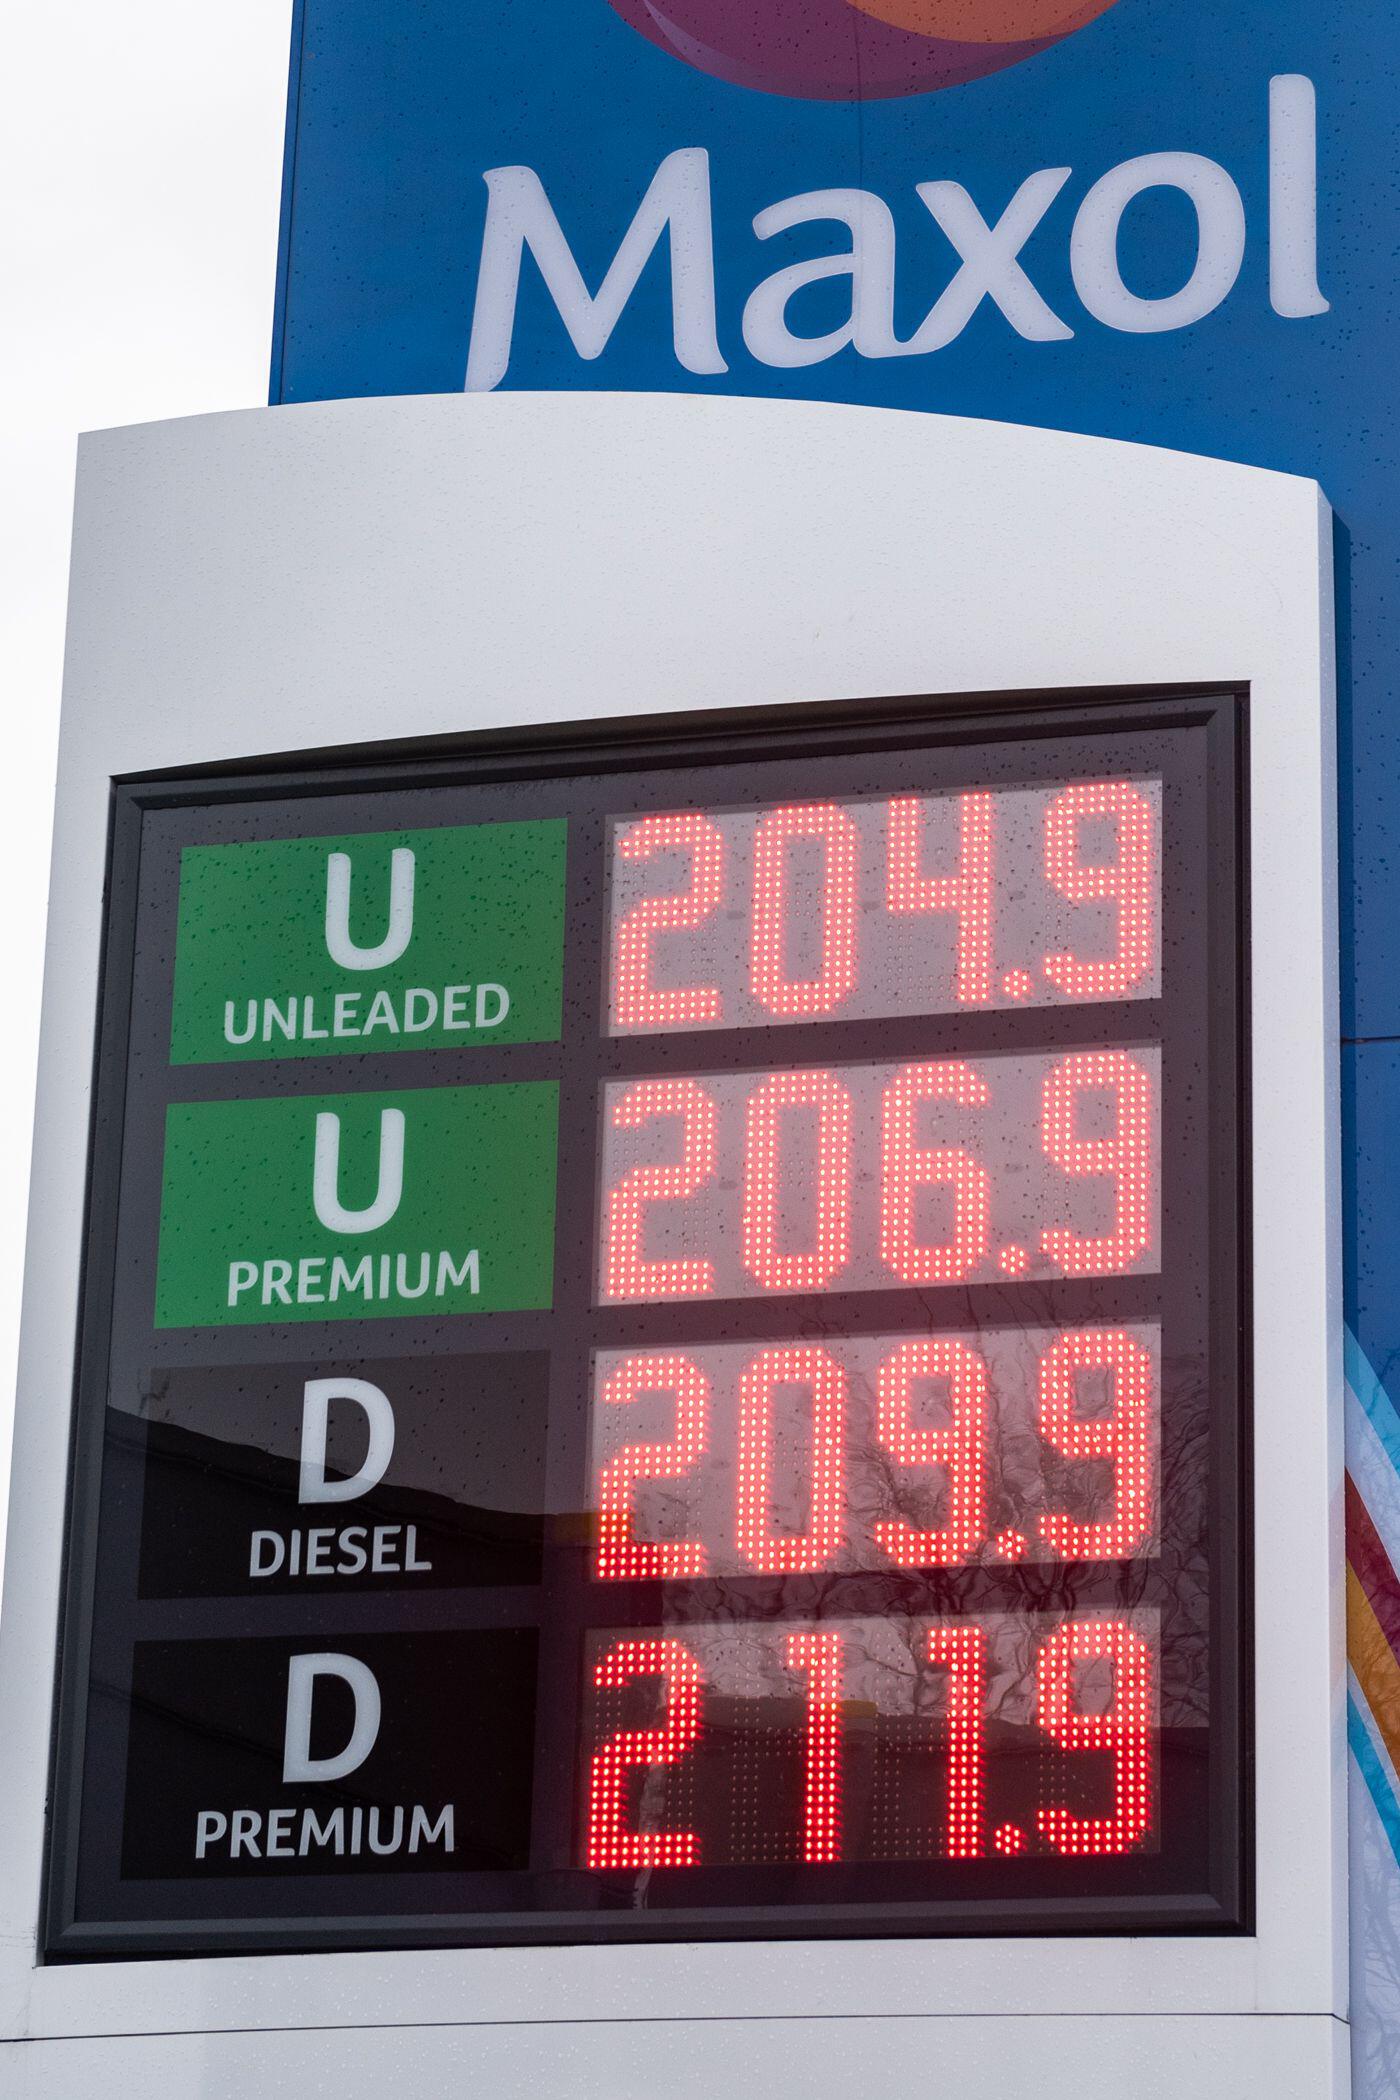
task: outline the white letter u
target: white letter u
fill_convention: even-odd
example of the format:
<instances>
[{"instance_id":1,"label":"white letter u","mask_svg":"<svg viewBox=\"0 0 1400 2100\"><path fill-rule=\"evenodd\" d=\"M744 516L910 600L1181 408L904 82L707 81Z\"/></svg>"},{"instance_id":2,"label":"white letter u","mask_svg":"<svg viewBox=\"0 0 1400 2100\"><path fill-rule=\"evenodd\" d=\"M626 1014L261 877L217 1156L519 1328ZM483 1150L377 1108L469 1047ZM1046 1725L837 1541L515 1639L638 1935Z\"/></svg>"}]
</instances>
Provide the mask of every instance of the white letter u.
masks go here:
<instances>
[{"instance_id":1,"label":"white letter u","mask_svg":"<svg viewBox=\"0 0 1400 2100\"><path fill-rule=\"evenodd\" d=\"M409 848L394 848L391 856L389 924L385 939L371 947L358 945L350 935L349 920L352 866L350 855L339 852L330 853L327 870L326 941L332 959L343 968L360 971L383 968L399 959L412 936L416 856Z\"/></svg>"},{"instance_id":2,"label":"white letter u","mask_svg":"<svg viewBox=\"0 0 1400 2100\"><path fill-rule=\"evenodd\" d=\"M316 1123L313 1192L315 1212L320 1224L337 1233L360 1233L372 1231L388 1222L395 1214L402 1198L405 1124L404 1114L395 1108L381 1111L377 1192L368 1208L349 1208L341 1203L339 1193L341 1122L337 1113L317 1113Z\"/></svg>"}]
</instances>

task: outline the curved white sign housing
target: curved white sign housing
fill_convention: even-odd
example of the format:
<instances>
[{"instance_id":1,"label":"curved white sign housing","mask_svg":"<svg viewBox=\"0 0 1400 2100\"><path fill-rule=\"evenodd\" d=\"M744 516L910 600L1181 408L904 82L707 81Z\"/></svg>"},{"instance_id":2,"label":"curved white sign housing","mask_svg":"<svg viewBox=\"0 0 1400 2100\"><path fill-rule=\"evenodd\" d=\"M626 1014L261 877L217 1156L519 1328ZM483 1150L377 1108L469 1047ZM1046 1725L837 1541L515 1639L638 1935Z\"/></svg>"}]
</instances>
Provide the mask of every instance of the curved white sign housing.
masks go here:
<instances>
[{"instance_id":1,"label":"curved white sign housing","mask_svg":"<svg viewBox=\"0 0 1400 2100\"><path fill-rule=\"evenodd\" d=\"M1034 429L856 408L728 399L472 394L277 409L98 434L82 446L0 1694L0 2039L40 2092L152 2088L230 2097L288 2076L328 2096L473 2087L590 2100L752 2083L783 2097L917 2082L969 2096L1345 2095L1332 517L1313 483L1216 461Z\"/></svg>"}]
</instances>

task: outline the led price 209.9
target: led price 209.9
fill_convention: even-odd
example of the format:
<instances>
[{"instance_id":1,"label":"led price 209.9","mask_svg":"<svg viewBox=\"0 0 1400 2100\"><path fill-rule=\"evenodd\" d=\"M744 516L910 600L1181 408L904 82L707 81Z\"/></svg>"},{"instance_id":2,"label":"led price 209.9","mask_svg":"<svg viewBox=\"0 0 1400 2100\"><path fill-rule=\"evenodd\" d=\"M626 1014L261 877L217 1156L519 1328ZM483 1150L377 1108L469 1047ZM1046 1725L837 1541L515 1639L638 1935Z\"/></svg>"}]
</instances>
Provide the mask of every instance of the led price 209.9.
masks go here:
<instances>
[{"instance_id":1,"label":"led price 209.9","mask_svg":"<svg viewBox=\"0 0 1400 2100\"><path fill-rule=\"evenodd\" d=\"M626 1442L597 1469L595 1573L600 1580L698 1580L712 1573L815 1574L833 1569L948 1568L986 1557L1013 1563L1028 1557L1085 1563L1126 1560L1140 1553L1152 1532L1155 1511L1156 1367L1144 1337L1120 1327L1068 1331L1051 1340L1035 1364L1034 1435L1072 1468L1091 1465L1095 1507L1089 1516L1051 1507L1036 1514L1031 1538L1009 1525L992 1537L989 1523L992 1410L988 1359L970 1339L945 1334L876 1343L874 1421L867 1424L852 1403L852 1380L835 1344L807 1343L625 1355L600 1386L598 1421L609 1444L615 1413L659 1397L675 1409L670 1439ZM802 1529L778 1526L773 1511L774 1457L792 1453L795 1394L806 1420ZM637 1493L658 1482L679 1483L680 1535L654 1539L637 1535ZM734 1450L713 1454L711 1419L715 1381L732 1379L739 1359L737 1410L725 1409ZM945 1484L937 1523L912 1522L903 1483L913 1475L926 1490L940 1475ZM1031 1424L1011 1417L1018 1477L1034 1473L1025 1451ZM921 1419L936 1394L948 1419L936 1427ZM696 1479L709 1457L717 1477L709 1494ZM851 1492L852 1460L863 1459L861 1493ZM1080 1395L1092 1383L1097 1409L1085 1412Z\"/></svg>"}]
</instances>

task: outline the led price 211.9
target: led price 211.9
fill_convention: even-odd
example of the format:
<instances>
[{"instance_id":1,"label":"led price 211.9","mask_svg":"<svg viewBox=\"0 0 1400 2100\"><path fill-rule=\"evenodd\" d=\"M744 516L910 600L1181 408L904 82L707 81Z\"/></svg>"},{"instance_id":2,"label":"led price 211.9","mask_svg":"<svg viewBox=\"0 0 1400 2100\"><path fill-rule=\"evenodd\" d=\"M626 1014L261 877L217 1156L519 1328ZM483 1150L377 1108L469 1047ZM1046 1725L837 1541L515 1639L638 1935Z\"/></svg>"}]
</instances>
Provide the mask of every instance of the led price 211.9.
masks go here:
<instances>
[{"instance_id":1,"label":"led price 211.9","mask_svg":"<svg viewBox=\"0 0 1400 2100\"><path fill-rule=\"evenodd\" d=\"M1026 1704L1031 1736L1073 1758L1086 1753L1095 1760L1075 1780L1064 1758L1056 1771L1041 1755L1043 1797L1023 1824L1001 1823L988 1833L988 1724L993 1719L986 1625L968 1619L909 1629L925 1667L945 1677L942 1727L928 1720L927 1790L933 1795L942 1762L943 1828L939 1852L950 1861L1014 1856L1032 1843L1046 1855L1108 1858L1140 1849L1151 1837L1155 1817L1156 1657L1151 1640L1120 1616L1100 1615L1062 1621L1036 1646ZM697 1636L643 1635L614 1639L597 1654L591 1674L595 1691L603 1700L642 1685L660 1697L660 1725L616 1729L592 1753L588 1775L586 1865L603 1871L693 1868L707 1863L704 1837L697 1827L668 1827L660 1811L664 1792L649 1779L704 1752L707 1688L703 1629ZM805 1707L800 1754L801 1814L794 1856L809 1865L836 1864L844 1857L843 1813L848 1742L847 1679L859 1627L826 1626L758 1631ZM945 1756L933 1755L941 1734ZM762 1680L772 1686L771 1663Z\"/></svg>"}]
</instances>

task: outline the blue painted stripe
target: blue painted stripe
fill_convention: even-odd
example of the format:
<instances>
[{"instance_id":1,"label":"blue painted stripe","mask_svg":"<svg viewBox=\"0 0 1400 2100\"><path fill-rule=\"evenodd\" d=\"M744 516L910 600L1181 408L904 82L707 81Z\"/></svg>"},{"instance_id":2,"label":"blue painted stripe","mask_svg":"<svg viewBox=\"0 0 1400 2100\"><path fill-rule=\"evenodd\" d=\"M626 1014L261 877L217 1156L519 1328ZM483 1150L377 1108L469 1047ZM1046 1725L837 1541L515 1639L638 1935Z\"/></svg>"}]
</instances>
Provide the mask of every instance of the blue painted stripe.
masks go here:
<instances>
[{"instance_id":1,"label":"blue painted stripe","mask_svg":"<svg viewBox=\"0 0 1400 2100\"><path fill-rule=\"evenodd\" d=\"M1400 1804L1400 1782L1385 1743L1381 1736L1367 1698L1353 1667L1348 1665L1346 1676L1348 1698L1354 1705L1358 1716L1367 1733L1374 1754L1378 1761L1383 1781L1390 1795Z\"/></svg>"},{"instance_id":2,"label":"blue painted stripe","mask_svg":"<svg viewBox=\"0 0 1400 2100\"><path fill-rule=\"evenodd\" d=\"M1396 1470L1400 1474L1400 1416L1349 1327L1344 1329L1344 1358L1346 1378Z\"/></svg>"},{"instance_id":3,"label":"blue painted stripe","mask_svg":"<svg viewBox=\"0 0 1400 2100\"><path fill-rule=\"evenodd\" d=\"M1346 1460L1348 1472L1368 1510L1392 1566L1400 1570L1400 1476L1392 1466L1381 1443L1353 1390L1348 1384L1345 1406Z\"/></svg>"},{"instance_id":4,"label":"blue painted stripe","mask_svg":"<svg viewBox=\"0 0 1400 2100\"><path fill-rule=\"evenodd\" d=\"M1354 1698L1349 1694L1347 1704L1347 1731L1350 1750L1364 1779L1398 1866L1400 1866L1400 1806L1387 1780L1385 1770Z\"/></svg>"}]
</instances>

